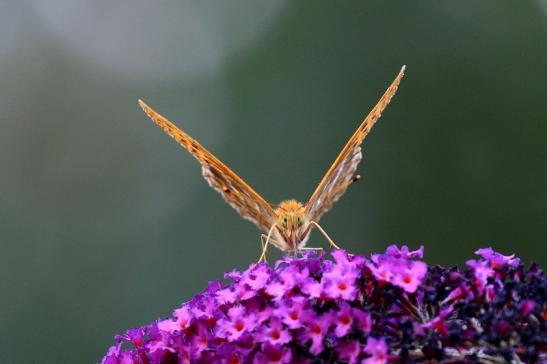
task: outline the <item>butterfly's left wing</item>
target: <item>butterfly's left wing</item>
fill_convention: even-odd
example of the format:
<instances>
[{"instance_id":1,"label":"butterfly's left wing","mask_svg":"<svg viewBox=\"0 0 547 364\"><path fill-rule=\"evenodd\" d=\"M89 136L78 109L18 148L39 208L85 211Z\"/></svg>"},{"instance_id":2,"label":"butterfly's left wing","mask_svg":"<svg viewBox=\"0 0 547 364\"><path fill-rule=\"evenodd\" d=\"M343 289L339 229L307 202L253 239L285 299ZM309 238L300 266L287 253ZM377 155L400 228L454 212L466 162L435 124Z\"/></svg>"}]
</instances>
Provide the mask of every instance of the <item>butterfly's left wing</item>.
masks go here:
<instances>
[{"instance_id":1,"label":"butterfly's left wing","mask_svg":"<svg viewBox=\"0 0 547 364\"><path fill-rule=\"evenodd\" d=\"M275 212L269 203L261 197L258 193L233 171L198 142L189 135L181 130L171 122L151 108L141 100L138 102L148 116L201 163L203 176L212 188L219 192L226 202L232 207L244 218L253 222L263 231L268 231L275 220Z\"/></svg>"},{"instance_id":2,"label":"butterfly's left wing","mask_svg":"<svg viewBox=\"0 0 547 364\"><path fill-rule=\"evenodd\" d=\"M323 214L330 209L335 202L342 196L354 177L354 174L358 165L362 158L361 145L364 139L375 123L396 92L405 70L405 66L403 66L399 73L382 97L358 128L349 140L325 175L305 206L306 216L311 220L318 221Z\"/></svg>"}]
</instances>

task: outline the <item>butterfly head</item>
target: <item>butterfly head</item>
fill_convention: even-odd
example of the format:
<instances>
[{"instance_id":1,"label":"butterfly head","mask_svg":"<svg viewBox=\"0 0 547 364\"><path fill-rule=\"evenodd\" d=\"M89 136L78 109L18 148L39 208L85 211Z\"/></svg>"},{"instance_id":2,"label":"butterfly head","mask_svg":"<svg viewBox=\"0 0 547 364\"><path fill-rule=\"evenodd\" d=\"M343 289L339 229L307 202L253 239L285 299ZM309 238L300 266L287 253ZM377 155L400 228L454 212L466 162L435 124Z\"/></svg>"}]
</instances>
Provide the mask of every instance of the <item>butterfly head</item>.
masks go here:
<instances>
[{"instance_id":1,"label":"butterfly head","mask_svg":"<svg viewBox=\"0 0 547 364\"><path fill-rule=\"evenodd\" d=\"M286 200L288 201L283 201L275 211L277 217L276 224L279 234L282 239L287 245L286 250L295 254L308 237L309 233L309 223L307 220L304 207L300 202L293 200Z\"/></svg>"}]
</instances>

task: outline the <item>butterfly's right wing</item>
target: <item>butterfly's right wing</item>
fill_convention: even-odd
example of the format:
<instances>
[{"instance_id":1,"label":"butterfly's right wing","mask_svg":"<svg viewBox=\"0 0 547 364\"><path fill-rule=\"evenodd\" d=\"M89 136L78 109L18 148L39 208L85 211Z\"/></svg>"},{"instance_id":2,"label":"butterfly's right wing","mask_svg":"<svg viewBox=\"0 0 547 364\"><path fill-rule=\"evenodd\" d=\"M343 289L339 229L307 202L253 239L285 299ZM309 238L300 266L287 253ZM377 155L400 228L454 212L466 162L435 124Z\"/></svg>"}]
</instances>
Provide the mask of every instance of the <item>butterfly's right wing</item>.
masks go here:
<instances>
[{"instance_id":1,"label":"butterfly's right wing","mask_svg":"<svg viewBox=\"0 0 547 364\"><path fill-rule=\"evenodd\" d=\"M346 189L355 177L354 174L362 158L361 144L377 120L396 92L405 70L405 66L403 66L399 73L376 105L357 129L342 150L321 181L305 206L306 216L311 220L318 221L323 214L330 209L335 202L343 195Z\"/></svg>"},{"instance_id":2,"label":"butterfly's right wing","mask_svg":"<svg viewBox=\"0 0 547 364\"><path fill-rule=\"evenodd\" d=\"M262 230L267 232L275 220L275 213L270 204L266 201L234 172L194 139L178 128L168 120L156 112L141 100L138 101L140 105L148 116L183 147L193 155L202 165L202 172L204 177L211 187L221 194L225 201L237 211L242 217L255 223Z\"/></svg>"}]
</instances>

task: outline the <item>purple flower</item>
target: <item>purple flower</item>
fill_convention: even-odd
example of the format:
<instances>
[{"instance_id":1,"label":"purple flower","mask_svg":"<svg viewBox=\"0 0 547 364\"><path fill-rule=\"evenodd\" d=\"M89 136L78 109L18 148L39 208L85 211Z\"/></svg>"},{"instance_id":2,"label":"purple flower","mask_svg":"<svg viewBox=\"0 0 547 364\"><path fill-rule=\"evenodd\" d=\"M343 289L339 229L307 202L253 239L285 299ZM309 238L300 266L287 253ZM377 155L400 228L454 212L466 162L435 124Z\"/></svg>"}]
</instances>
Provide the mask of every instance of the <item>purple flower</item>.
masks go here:
<instances>
[{"instance_id":1,"label":"purple flower","mask_svg":"<svg viewBox=\"0 0 547 364\"><path fill-rule=\"evenodd\" d=\"M478 250L474 253L491 262L490 263L492 268L496 268L505 265L505 264L516 267L520 264L520 258L515 258L514 254L509 256L506 256L496 252L491 248L483 248Z\"/></svg>"},{"instance_id":2,"label":"purple flower","mask_svg":"<svg viewBox=\"0 0 547 364\"><path fill-rule=\"evenodd\" d=\"M386 250L386 255L396 258L411 259L417 258L422 259L424 251L424 246L420 246L420 248L411 252L408 247L404 244L400 249L395 245L390 245Z\"/></svg>"},{"instance_id":3,"label":"purple flower","mask_svg":"<svg viewBox=\"0 0 547 364\"><path fill-rule=\"evenodd\" d=\"M358 272L352 269L345 269L337 266L331 271L324 274L321 282L325 293L328 298L336 299L339 298L350 301L354 299L357 293L356 282L358 276Z\"/></svg>"},{"instance_id":4,"label":"purple flower","mask_svg":"<svg viewBox=\"0 0 547 364\"><path fill-rule=\"evenodd\" d=\"M394 274L392 281L393 284L402 288L407 292L414 293L417 289L425 275L427 271L427 265L422 262L409 262L406 264L402 264L393 268L395 273Z\"/></svg>"},{"instance_id":5,"label":"purple flower","mask_svg":"<svg viewBox=\"0 0 547 364\"><path fill-rule=\"evenodd\" d=\"M421 334L423 329L433 329L443 336L447 336L449 332L445 324L447 318L454 310L453 306L448 306L442 309L438 316L435 317L429 321L425 323L420 325L419 331Z\"/></svg>"},{"instance_id":6,"label":"purple flower","mask_svg":"<svg viewBox=\"0 0 547 364\"><path fill-rule=\"evenodd\" d=\"M526 316L532 312L533 312L536 305L535 301L528 299L529 300L524 300L520 305L520 311L523 316Z\"/></svg>"},{"instance_id":7,"label":"purple flower","mask_svg":"<svg viewBox=\"0 0 547 364\"><path fill-rule=\"evenodd\" d=\"M469 267L473 268L477 289L481 292L483 291L486 285L487 281L489 277L493 276L494 272L489 263L485 261L468 260L466 263Z\"/></svg>"},{"instance_id":8,"label":"purple flower","mask_svg":"<svg viewBox=\"0 0 547 364\"><path fill-rule=\"evenodd\" d=\"M222 338L225 338L230 341L235 341L242 335L248 331L250 331L259 324L256 319L256 315L247 313L243 306L234 306L228 310L226 317L221 319L217 322L217 335Z\"/></svg>"},{"instance_id":9,"label":"purple flower","mask_svg":"<svg viewBox=\"0 0 547 364\"><path fill-rule=\"evenodd\" d=\"M309 297L307 298L313 299L320 298L324 299L326 298L326 294L324 292L324 287L322 282L320 280L319 282L312 279L311 279L303 285L301 289L302 293L303 293Z\"/></svg>"},{"instance_id":10,"label":"purple flower","mask_svg":"<svg viewBox=\"0 0 547 364\"><path fill-rule=\"evenodd\" d=\"M421 258L423 255L423 247L415 251L411 251L405 246L400 249L393 245L387 249L385 254L375 254L371 256L371 261L366 263L367 266L371 271L378 281L388 282L403 289L407 292L412 293L416 291L427 271L427 266L424 262L409 260L413 258Z\"/></svg>"},{"instance_id":11,"label":"purple flower","mask_svg":"<svg viewBox=\"0 0 547 364\"><path fill-rule=\"evenodd\" d=\"M270 269L267 265L263 264L257 264L252 268L242 274L241 273L240 284L246 285L250 288L255 291L259 290L265 286L270 277Z\"/></svg>"},{"instance_id":12,"label":"purple flower","mask_svg":"<svg viewBox=\"0 0 547 364\"><path fill-rule=\"evenodd\" d=\"M339 358L345 360L350 364L356 363L361 352L361 345L358 341L352 340L344 341L339 343L336 351L337 351Z\"/></svg>"},{"instance_id":13,"label":"purple flower","mask_svg":"<svg viewBox=\"0 0 547 364\"><path fill-rule=\"evenodd\" d=\"M114 345L116 346L111 346L102 361L102 364L132 364L139 361L139 357L136 351L126 351L120 352L120 345Z\"/></svg>"},{"instance_id":14,"label":"purple flower","mask_svg":"<svg viewBox=\"0 0 547 364\"><path fill-rule=\"evenodd\" d=\"M261 351L257 353L254 359L253 363L259 364L270 363L290 363L292 358L292 352L288 349L281 346L275 346L269 343L266 343Z\"/></svg>"},{"instance_id":15,"label":"purple flower","mask_svg":"<svg viewBox=\"0 0 547 364\"><path fill-rule=\"evenodd\" d=\"M380 339L376 339L372 337L369 337L364 351L371 356L361 362L364 364L385 364L387 361L387 353L388 349L387 345L384 340Z\"/></svg>"},{"instance_id":16,"label":"purple flower","mask_svg":"<svg viewBox=\"0 0 547 364\"><path fill-rule=\"evenodd\" d=\"M353 317L353 313L351 308L346 302L342 303L339 311L334 314L334 319L335 331L334 329L335 336L340 337L346 336L352 327L354 319Z\"/></svg>"},{"instance_id":17,"label":"purple flower","mask_svg":"<svg viewBox=\"0 0 547 364\"><path fill-rule=\"evenodd\" d=\"M175 320L168 319L157 323L157 327L161 330L166 331L173 333L177 331L180 331L186 328L190 325L191 318L192 318L189 311L189 307L185 306L174 311Z\"/></svg>"},{"instance_id":18,"label":"purple flower","mask_svg":"<svg viewBox=\"0 0 547 364\"><path fill-rule=\"evenodd\" d=\"M354 320L354 327L356 327L357 331L366 334L370 333L372 326L372 321L371 314L362 310L359 308L352 308L352 316Z\"/></svg>"},{"instance_id":19,"label":"purple flower","mask_svg":"<svg viewBox=\"0 0 547 364\"><path fill-rule=\"evenodd\" d=\"M247 286L243 284L236 284L220 290L215 293L219 304L232 304L239 301L251 298L256 294L254 291Z\"/></svg>"},{"instance_id":20,"label":"purple flower","mask_svg":"<svg viewBox=\"0 0 547 364\"><path fill-rule=\"evenodd\" d=\"M274 313L275 313L277 317L281 318L282 322L290 329L296 329L301 328L304 324L303 320L304 314L304 307L306 303L303 299L299 298L298 299L294 298L288 298L280 303Z\"/></svg>"},{"instance_id":21,"label":"purple flower","mask_svg":"<svg viewBox=\"0 0 547 364\"><path fill-rule=\"evenodd\" d=\"M133 328L135 329L131 329L127 330L125 334L121 336L116 337L118 341L124 341L131 342L136 348L140 348L143 345L145 336L146 334L145 329L141 328Z\"/></svg>"},{"instance_id":22,"label":"purple flower","mask_svg":"<svg viewBox=\"0 0 547 364\"><path fill-rule=\"evenodd\" d=\"M208 325L204 323L201 323L195 326L195 332L191 335L189 335L189 343L192 350L193 355L192 356L196 358L202 355L200 354L207 349L209 345L209 340L210 336Z\"/></svg>"},{"instance_id":23,"label":"purple flower","mask_svg":"<svg viewBox=\"0 0 547 364\"><path fill-rule=\"evenodd\" d=\"M333 261L321 254L307 253L300 258L284 257L271 268L265 264L253 264L244 272L232 271L224 276L233 282L224 286L217 281L210 283L205 290L174 311L171 317L140 328L132 329L119 336L103 358L102 364L239 363L301 363L328 362L378 364L390 362L547 362L547 356L544 349L547 345L547 282L541 269L533 264L527 271L514 256L503 256L489 248L476 251L481 259L468 261L464 270L429 267L422 261L423 246L416 250L392 245L382 254L373 254L370 260L338 250L332 251Z\"/></svg>"},{"instance_id":24,"label":"purple flower","mask_svg":"<svg viewBox=\"0 0 547 364\"><path fill-rule=\"evenodd\" d=\"M257 342L267 342L273 346L278 346L283 345L287 343L292 340L292 336L288 329L284 327L280 319L276 317L273 317L267 326L262 327L261 331L258 332L257 337Z\"/></svg>"},{"instance_id":25,"label":"purple flower","mask_svg":"<svg viewBox=\"0 0 547 364\"><path fill-rule=\"evenodd\" d=\"M304 326L300 336L300 339L304 342L311 341L311 345L309 351L313 354L318 354L322 352L324 348L323 340L327 334L329 327L331 324L331 315L328 314L318 315L312 310L308 310L304 312L303 317Z\"/></svg>"},{"instance_id":26,"label":"purple flower","mask_svg":"<svg viewBox=\"0 0 547 364\"><path fill-rule=\"evenodd\" d=\"M278 272L276 279L266 286L265 291L276 300L281 298L289 292L302 289L309 281L309 272L307 267L300 269L298 266L290 265Z\"/></svg>"}]
</instances>

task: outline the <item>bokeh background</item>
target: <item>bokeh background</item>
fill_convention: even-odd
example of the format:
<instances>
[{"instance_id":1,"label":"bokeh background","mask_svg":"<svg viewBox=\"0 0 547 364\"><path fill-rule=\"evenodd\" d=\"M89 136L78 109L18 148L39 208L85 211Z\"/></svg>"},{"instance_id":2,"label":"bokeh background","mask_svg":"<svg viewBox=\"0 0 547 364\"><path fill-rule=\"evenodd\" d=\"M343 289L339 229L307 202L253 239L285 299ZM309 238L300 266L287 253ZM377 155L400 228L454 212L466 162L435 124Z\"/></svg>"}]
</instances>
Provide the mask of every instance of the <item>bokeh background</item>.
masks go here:
<instances>
[{"instance_id":1,"label":"bokeh background","mask_svg":"<svg viewBox=\"0 0 547 364\"><path fill-rule=\"evenodd\" d=\"M232 268L242 269L259 257L259 233L251 223L243 220L202 180L198 163L147 119L135 102L141 97L208 147L274 204L290 196L305 201L348 138L405 63L408 72L396 97L364 144L365 159L358 170L365 179L351 188L321 222L340 245L363 255L382 250L390 243L425 244L427 262L461 266L477 247L491 246L505 253L515 253L527 262L547 263L545 237L547 218L547 1L342 1L145 1L12 0L0 2L0 363L91 363L99 361L117 333L168 315L175 307ZM316 232L310 242L327 246Z\"/></svg>"}]
</instances>

